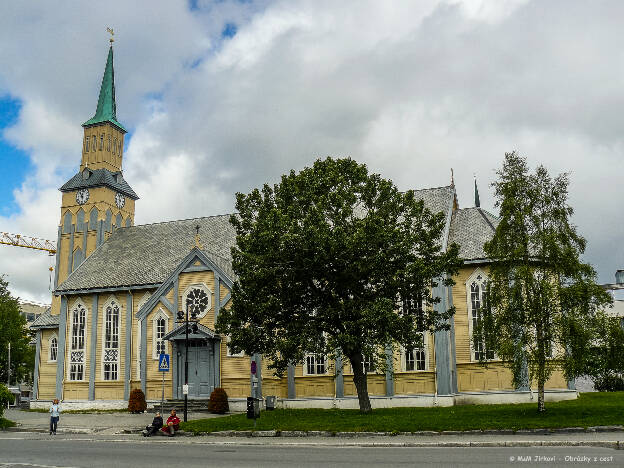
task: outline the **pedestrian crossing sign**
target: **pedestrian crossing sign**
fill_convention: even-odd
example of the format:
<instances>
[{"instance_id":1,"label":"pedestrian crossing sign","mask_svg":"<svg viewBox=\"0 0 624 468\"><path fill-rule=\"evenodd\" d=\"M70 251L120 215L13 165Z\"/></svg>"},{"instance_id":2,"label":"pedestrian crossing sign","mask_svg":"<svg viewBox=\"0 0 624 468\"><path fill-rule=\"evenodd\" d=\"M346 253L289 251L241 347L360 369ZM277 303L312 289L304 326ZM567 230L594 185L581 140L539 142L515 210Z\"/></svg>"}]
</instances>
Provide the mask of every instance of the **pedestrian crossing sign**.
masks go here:
<instances>
[{"instance_id":1,"label":"pedestrian crossing sign","mask_svg":"<svg viewBox=\"0 0 624 468\"><path fill-rule=\"evenodd\" d=\"M164 372L168 372L170 369L170 355L168 354L160 354L159 357L159 365L158 370Z\"/></svg>"}]
</instances>

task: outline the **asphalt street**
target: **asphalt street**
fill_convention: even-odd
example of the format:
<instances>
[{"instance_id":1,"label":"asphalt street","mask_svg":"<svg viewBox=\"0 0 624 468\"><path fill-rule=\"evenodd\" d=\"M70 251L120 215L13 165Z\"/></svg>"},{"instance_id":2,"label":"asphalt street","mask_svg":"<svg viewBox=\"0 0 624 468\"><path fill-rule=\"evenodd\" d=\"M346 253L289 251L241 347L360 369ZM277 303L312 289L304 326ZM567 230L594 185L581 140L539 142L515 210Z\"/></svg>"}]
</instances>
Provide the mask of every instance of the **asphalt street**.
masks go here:
<instances>
[{"instance_id":1,"label":"asphalt street","mask_svg":"<svg viewBox=\"0 0 624 468\"><path fill-rule=\"evenodd\" d=\"M433 466L438 467L474 467L528 466L543 465L551 467L592 466L617 467L624 466L624 451L598 447L395 447L327 446L299 444L295 445L281 445L274 443L266 445L243 445L235 438L226 442L209 441L204 438L186 438L182 439L109 437L100 439L88 436L74 435L52 437L44 434L22 433L0 433L0 467L114 467L118 466L147 467L163 466L190 467L200 466L267 467L379 467Z\"/></svg>"}]
</instances>

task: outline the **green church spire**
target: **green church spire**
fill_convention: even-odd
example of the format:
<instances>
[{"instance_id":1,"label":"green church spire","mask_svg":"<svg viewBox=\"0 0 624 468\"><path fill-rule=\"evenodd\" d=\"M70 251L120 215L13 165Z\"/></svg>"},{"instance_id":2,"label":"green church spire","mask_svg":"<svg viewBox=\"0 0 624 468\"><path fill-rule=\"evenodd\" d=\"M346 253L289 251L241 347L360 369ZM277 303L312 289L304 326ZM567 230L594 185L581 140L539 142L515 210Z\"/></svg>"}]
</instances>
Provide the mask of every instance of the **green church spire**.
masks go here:
<instances>
[{"instance_id":1,"label":"green church spire","mask_svg":"<svg viewBox=\"0 0 624 468\"><path fill-rule=\"evenodd\" d=\"M83 127L105 122L110 122L125 133L126 131L122 124L117 121L116 114L115 91L113 57L113 49L111 44L101 85L97 107L95 115L89 120L83 123Z\"/></svg>"}]
</instances>

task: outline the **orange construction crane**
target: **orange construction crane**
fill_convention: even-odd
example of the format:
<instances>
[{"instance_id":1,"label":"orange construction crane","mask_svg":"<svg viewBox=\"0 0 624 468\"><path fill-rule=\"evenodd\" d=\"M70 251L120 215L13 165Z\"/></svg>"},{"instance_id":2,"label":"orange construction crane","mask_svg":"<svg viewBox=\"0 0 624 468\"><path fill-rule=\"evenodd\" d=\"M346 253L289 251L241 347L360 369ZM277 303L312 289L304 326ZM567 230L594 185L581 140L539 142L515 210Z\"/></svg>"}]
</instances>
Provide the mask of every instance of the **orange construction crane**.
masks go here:
<instances>
[{"instance_id":1,"label":"orange construction crane","mask_svg":"<svg viewBox=\"0 0 624 468\"><path fill-rule=\"evenodd\" d=\"M56 246L54 242L48 240L17 234L12 234L4 232L0 232L0 244L3 244L33 249L47 251L50 256L56 254Z\"/></svg>"}]
</instances>

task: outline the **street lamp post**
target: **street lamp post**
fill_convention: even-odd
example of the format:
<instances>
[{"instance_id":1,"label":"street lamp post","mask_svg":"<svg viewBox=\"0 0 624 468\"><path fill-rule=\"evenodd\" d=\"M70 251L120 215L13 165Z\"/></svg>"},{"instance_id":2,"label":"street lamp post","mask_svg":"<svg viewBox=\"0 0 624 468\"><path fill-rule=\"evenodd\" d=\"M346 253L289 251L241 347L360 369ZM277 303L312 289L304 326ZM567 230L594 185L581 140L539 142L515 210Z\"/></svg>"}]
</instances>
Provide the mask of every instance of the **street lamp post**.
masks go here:
<instances>
[{"instance_id":1,"label":"street lamp post","mask_svg":"<svg viewBox=\"0 0 624 468\"><path fill-rule=\"evenodd\" d=\"M184 413L183 418L184 422L187 422L188 406L188 356L189 334L189 322L192 322L192 332L196 333L198 329L196 318L197 314L193 307L191 314L191 320L189 320L188 307L186 307L184 311L178 311L177 316L180 321L184 320L185 330L185 352L184 375L184 387L186 390L184 393Z\"/></svg>"}]
</instances>

